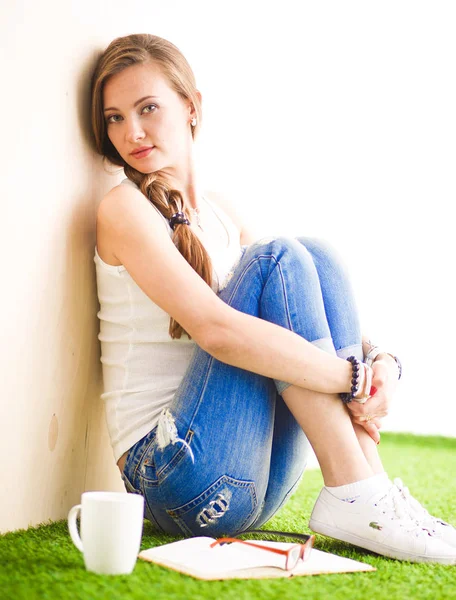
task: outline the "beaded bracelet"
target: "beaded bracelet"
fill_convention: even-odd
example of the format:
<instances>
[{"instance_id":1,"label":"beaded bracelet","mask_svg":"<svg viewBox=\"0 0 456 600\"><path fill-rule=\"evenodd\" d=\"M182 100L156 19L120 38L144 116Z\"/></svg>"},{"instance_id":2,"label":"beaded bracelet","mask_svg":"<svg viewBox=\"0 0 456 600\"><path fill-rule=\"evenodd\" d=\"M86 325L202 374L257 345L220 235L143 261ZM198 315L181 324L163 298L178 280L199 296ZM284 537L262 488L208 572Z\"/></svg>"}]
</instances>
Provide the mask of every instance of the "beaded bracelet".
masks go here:
<instances>
[{"instance_id":1,"label":"beaded bracelet","mask_svg":"<svg viewBox=\"0 0 456 600\"><path fill-rule=\"evenodd\" d=\"M349 356L346 360L352 363L352 377L351 381L352 385L351 388L351 392L345 393L340 393L339 395L341 399L345 404L350 403L357 394L359 390L359 379L360 361L354 356Z\"/></svg>"},{"instance_id":2,"label":"beaded bracelet","mask_svg":"<svg viewBox=\"0 0 456 600\"><path fill-rule=\"evenodd\" d=\"M363 362L359 363L358 358L353 361L354 357L347 358L353 365L352 385L351 392L347 393L341 393L340 396L345 404L354 401L360 404L364 404L371 397L371 393L373 376L373 371L371 367ZM362 393L358 397L359 389L359 369L360 365L364 370L364 377Z\"/></svg>"}]
</instances>

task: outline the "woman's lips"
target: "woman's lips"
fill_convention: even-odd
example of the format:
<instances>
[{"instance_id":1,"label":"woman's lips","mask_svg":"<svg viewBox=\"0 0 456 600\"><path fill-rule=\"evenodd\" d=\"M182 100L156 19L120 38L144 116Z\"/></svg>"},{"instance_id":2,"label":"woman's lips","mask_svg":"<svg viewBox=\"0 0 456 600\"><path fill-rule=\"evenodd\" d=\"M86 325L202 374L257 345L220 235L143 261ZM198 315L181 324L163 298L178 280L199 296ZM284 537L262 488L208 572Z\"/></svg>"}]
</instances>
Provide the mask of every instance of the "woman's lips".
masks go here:
<instances>
[{"instance_id":1,"label":"woman's lips","mask_svg":"<svg viewBox=\"0 0 456 600\"><path fill-rule=\"evenodd\" d=\"M155 147L151 147L141 150L131 153L132 156L137 159L143 158L149 155L150 153L154 148Z\"/></svg>"}]
</instances>

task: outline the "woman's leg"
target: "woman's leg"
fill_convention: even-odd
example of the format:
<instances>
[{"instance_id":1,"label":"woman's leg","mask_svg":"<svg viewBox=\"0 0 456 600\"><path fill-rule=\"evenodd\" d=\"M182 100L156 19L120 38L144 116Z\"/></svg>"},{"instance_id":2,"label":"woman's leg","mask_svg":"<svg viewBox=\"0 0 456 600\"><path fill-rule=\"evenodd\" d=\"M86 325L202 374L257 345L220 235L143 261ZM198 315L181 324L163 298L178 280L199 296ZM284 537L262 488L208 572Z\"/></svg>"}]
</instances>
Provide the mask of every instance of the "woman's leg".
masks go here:
<instances>
[{"instance_id":1,"label":"woman's leg","mask_svg":"<svg viewBox=\"0 0 456 600\"><path fill-rule=\"evenodd\" d=\"M311 254L319 276L326 314L338 357L346 358L352 353L361 360L365 360L362 352L361 331L355 298L347 269L341 257L334 247L326 241L319 238L305 237L297 237L298 241L304 245ZM362 426L354 425L355 432L363 452L374 473L383 473L384 469L378 452L377 445Z\"/></svg>"},{"instance_id":2,"label":"woman's leg","mask_svg":"<svg viewBox=\"0 0 456 600\"><path fill-rule=\"evenodd\" d=\"M317 238L297 237L297 241L302 244L311 255L317 271L327 320L337 355L344 358L354 355L363 360L360 328L354 296L347 271L342 263L339 254L326 242ZM325 480L328 485L335 485L368 477L374 473L382 472L381 464L375 444L362 428L354 428L361 450L372 469L366 469L365 461L360 460L361 455L360 448L355 450L354 463L359 466L359 472L353 472L351 461L342 464L338 457L346 451L345 440L350 439L350 449L355 442L350 422L338 396L334 395L327 404L330 414L320 414L311 420L316 422L316 432L308 431L312 438L314 447L319 444L318 455L323 465ZM300 445L309 444L297 420L280 396L277 403L270 476L263 510L252 527L257 527L268 521L285 502L297 486L305 466L289 459ZM302 388L296 388L298 392L286 391L285 396L290 407L297 403L294 413L301 408L303 413L300 420L310 416L313 406L318 405L321 411L326 400L318 394ZM342 426L328 444L326 432L328 424L328 418L335 419L335 424ZM288 464L295 464L295 473L289 473ZM331 459L335 459L335 465L331 464ZM344 472L347 465L349 472Z\"/></svg>"},{"instance_id":3,"label":"woman's leg","mask_svg":"<svg viewBox=\"0 0 456 600\"><path fill-rule=\"evenodd\" d=\"M267 489L262 506L256 519L250 526L251 530L258 528L271 519L278 510L285 504L296 489L302 478L310 452L310 443L300 425L291 412L281 396L277 393L271 456Z\"/></svg>"},{"instance_id":4,"label":"woman's leg","mask_svg":"<svg viewBox=\"0 0 456 600\"><path fill-rule=\"evenodd\" d=\"M384 470L375 443L363 427L356 425L352 426L361 450L375 476L347 483L343 460L332 462L337 447L343 453L344 441L338 437L329 439L318 429L311 431L316 422L312 419L312 424L306 428L307 435L319 449L317 456L325 462L322 468L326 485L320 493L311 515L310 525L313 530L392 557L421 562L429 561L450 564L456 564L456 530L444 522L431 516L403 488L402 483L391 484ZM338 356L345 357L352 353L363 361L360 331L353 294L347 273L335 250L324 241L313 238L297 238L311 253L318 272L329 327ZM302 422L309 417L309 403L323 401L322 395L291 386L283 392L288 404L299 420L298 412L302 412ZM335 414L331 410L330 419Z\"/></svg>"},{"instance_id":5,"label":"woman's leg","mask_svg":"<svg viewBox=\"0 0 456 600\"><path fill-rule=\"evenodd\" d=\"M190 535L216 535L248 530L261 513L268 484L277 394L271 379L219 362L197 346L189 369L170 407L161 416L157 427L130 450L125 465L124 481L128 490L143 494L146 499L146 516L165 531ZM274 380L278 393L283 393L284 399L316 450L326 481L354 482L323 488L312 512L310 524L314 530L396 558L456 564L456 551L406 515L409 507L397 488L388 482L386 474L372 476L372 470L363 453L345 408L335 395L311 393ZM247 249L235 274L221 294L224 300L236 308L291 329L321 348L335 352L325 314L318 275L310 253L294 239L278 238L270 242L260 241ZM320 431L323 425L326 431L323 437ZM343 470L342 478L337 473L338 468Z\"/></svg>"},{"instance_id":6,"label":"woman's leg","mask_svg":"<svg viewBox=\"0 0 456 600\"><path fill-rule=\"evenodd\" d=\"M312 391L294 386L289 386L282 394L284 399L295 418L302 426L317 456L324 480L326 486L340 486L371 477L374 473L367 460L362 450L346 408L336 394L326 394Z\"/></svg>"},{"instance_id":7,"label":"woman's leg","mask_svg":"<svg viewBox=\"0 0 456 600\"><path fill-rule=\"evenodd\" d=\"M385 470L378 452L377 445L372 438L362 426L357 424L353 424L354 430L361 448L367 461L375 474L385 473Z\"/></svg>"},{"instance_id":8,"label":"woman's leg","mask_svg":"<svg viewBox=\"0 0 456 600\"><path fill-rule=\"evenodd\" d=\"M195 535L206 533L210 535L248 528L256 520L263 506L269 479L277 394L287 385L244 370L222 363L196 346L192 361L168 411L162 415L157 428L137 444L127 456L124 477L126 486L145 494L150 519L168 532ZM277 238L270 240L261 240L245 249L243 256L231 279L220 293L221 298L236 309L270 321L292 330L320 348L335 352L325 313L317 271L309 252L295 239ZM370 475L371 471L360 450L353 428L344 428L341 419L331 417L329 426L339 432L347 453L346 468L347 481ZM305 427L320 426L333 405L336 416L342 404L331 399L332 403L313 403L311 416L305 419ZM300 443L301 450L287 470L292 474L305 466L307 444ZM341 458L333 456L335 464Z\"/></svg>"},{"instance_id":9,"label":"woman's leg","mask_svg":"<svg viewBox=\"0 0 456 600\"><path fill-rule=\"evenodd\" d=\"M363 360L361 333L356 303L348 273L339 255L329 243L318 238L300 237L296 239L310 252L318 273L325 309L326 316L337 355L345 359L352 354ZM361 451L369 465L371 474L383 473L384 471L375 443L361 426L353 426L351 420L344 415L340 422L342 427L348 429L353 428L353 433L343 432L341 428L337 435L327 439L325 422L316 427L314 432L308 429L308 436L319 459L326 485L335 486L350 483L346 467L338 460L334 463L333 456L345 456L344 446L348 438L355 435L359 443L356 462L363 470L364 462L359 460ZM306 401L323 402L323 395L331 400L331 396L291 386L284 393L284 398L296 418L299 411L308 413ZM339 415L331 410L331 417L339 418L342 412L348 413L337 395L332 395L333 401L337 403ZM365 478L361 471L352 481Z\"/></svg>"}]
</instances>

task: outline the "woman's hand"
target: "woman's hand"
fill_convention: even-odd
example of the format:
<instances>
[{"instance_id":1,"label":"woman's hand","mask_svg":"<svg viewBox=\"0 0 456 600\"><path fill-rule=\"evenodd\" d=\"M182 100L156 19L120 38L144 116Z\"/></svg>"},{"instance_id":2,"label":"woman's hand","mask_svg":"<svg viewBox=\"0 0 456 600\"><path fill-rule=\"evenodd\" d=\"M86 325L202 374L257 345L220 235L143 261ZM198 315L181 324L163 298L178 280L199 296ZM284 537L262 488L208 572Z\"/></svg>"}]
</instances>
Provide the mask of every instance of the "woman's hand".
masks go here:
<instances>
[{"instance_id":1,"label":"woman's hand","mask_svg":"<svg viewBox=\"0 0 456 600\"><path fill-rule=\"evenodd\" d=\"M393 394L396 388L398 380L398 370L396 362L392 357L386 354L381 354L374 362L372 366L373 373L372 384L377 390L373 396L363 404L353 401L347 404L352 421L364 427L364 428L378 445L380 439L379 429L381 428L381 419L387 415Z\"/></svg>"}]
</instances>

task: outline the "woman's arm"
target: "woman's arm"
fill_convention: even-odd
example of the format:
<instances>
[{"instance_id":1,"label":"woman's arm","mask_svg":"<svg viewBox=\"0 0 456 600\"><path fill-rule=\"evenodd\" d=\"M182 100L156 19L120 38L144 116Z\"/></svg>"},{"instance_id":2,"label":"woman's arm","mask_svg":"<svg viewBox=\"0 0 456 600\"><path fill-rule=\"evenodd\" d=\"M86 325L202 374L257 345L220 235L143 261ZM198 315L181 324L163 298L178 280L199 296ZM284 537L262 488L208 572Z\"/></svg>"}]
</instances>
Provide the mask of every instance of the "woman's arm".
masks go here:
<instances>
[{"instance_id":1,"label":"woman's arm","mask_svg":"<svg viewBox=\"0 0 456 600\"><path fill-rule=\"evenodd\" d=\"M320 392L333 393L350 391L352 367L349 362L318 348L300 336L286 329L269 322L236 310L221 300L192 268L176 248L159 216L149 202L138 190L125 186L117 186L101 202L97 213L98 225L108 237L114 255L121 262L138 285L150 299L178 321L198 345L220 361L266 376Z\"/></svg>"}]
</instances>

